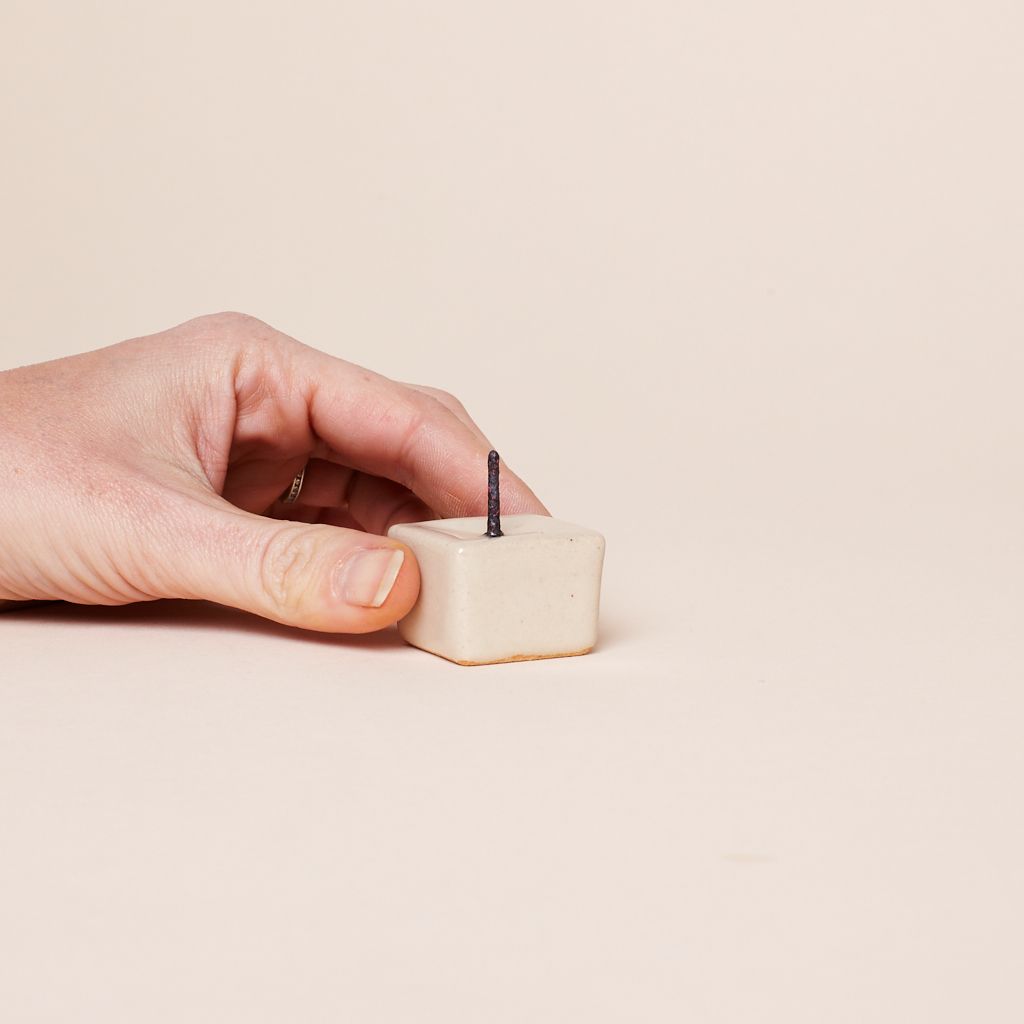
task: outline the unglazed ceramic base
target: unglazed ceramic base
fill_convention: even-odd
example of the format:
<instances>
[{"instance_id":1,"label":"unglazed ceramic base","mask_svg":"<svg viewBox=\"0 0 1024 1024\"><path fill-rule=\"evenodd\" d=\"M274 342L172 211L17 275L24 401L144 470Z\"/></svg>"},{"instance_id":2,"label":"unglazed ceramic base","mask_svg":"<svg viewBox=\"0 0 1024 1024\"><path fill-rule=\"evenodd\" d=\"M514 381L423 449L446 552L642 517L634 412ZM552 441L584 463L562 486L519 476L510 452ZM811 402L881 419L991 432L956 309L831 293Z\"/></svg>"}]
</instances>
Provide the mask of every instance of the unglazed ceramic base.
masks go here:
<instances>
[{"instance_id":1,"label":"unglazed ceramic base","mask_svg":"<svg viewBox=\"0 0 1024 1024\"><path fill-rule=\"evenodd\" d=\"M583 655L596 644L601 575L605 545L603 537L594 530L542 516L524 515L502 517L503 537L487 537L484 516L393 526L388 535L409 546L417 557L421 576L420 596L414 609L399 623L399 632L408 643L461 665L478 665Z\"/></svg>"},{"instance_id":2,"label":"unglazed ceramic base","mask_svg":"<svg viewBox=\"0 0 1024 1024\"><path fill-rule=\"evenodd\" d=\"M491 664L504 664L518 662L544 660L555 658L564 658L580 656L590 653L594 647L590 647L583 650L552 654L524 655L516 655L496 661L454 661L455 664L466 666L475 666ZM437 654L444 659L445 655L433 651L427 653Z\"/></svg>"}]
</instances>

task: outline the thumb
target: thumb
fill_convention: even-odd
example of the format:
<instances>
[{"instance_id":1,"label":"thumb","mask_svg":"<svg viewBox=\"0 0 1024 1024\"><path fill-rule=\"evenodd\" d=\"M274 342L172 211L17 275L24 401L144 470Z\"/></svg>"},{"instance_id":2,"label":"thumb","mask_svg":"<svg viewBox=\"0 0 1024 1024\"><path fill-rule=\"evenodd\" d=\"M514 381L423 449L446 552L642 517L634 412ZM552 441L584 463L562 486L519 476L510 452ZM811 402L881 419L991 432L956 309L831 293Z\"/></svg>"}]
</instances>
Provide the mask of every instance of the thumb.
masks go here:
<instances>
[{"instance_id":1,"label":"thumb","mask_svg":"<svg viewBox=\"0 0 1024 1024\"><path fill-rule=\"evenodd\" d=\"M244 512L225 502L214 506L196 501L191 508L195 527L182 533L192 541L175 553L173 596L204 599L248 611L284 624L328 632L362 633L377 630L397 621L411 609L419 593L419 570L413 553L404 545L391 539L341 527L280 521Z\"/></svg>"}]
</instances>

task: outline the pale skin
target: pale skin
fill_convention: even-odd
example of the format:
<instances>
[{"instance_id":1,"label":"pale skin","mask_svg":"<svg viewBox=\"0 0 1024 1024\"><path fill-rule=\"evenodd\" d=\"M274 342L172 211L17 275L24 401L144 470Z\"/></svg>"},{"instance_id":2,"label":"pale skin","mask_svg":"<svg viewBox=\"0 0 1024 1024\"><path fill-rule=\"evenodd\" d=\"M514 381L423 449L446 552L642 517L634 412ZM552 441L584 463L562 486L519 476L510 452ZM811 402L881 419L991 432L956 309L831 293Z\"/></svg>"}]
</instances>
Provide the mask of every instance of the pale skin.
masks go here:
<instances>
[{"instance_id":1,"label":"pale skin","mask_svg":"<svg viewBox=\"0 0 1024 1024\"><path fill-rule=\"evenodd\" d=\"M302 344L256 319L239 313L220 313L88 353L0 373L0 609L46 599L111 606L163 598L206 599L300 628L358 634L383 628L405 615L415 603L421 580L413 552L384 536L391 524L486 513L486 456L492 445L456 398L444 391L395 381ZM502 513L548 513L529 487L502 465ZM298 502L284 505L280 499L304 465L308 467Z\"/></svg>"}]
</instances>

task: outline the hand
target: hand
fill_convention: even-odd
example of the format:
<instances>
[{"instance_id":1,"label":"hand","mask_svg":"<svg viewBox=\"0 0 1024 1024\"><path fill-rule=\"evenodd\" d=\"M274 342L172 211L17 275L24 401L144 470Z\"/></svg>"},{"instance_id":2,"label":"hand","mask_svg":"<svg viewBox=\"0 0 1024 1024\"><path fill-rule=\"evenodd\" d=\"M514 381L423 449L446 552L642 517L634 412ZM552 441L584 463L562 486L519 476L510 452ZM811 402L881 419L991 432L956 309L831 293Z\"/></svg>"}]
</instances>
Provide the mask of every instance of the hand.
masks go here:
<instances>
[{"instance_id":1,"label":"hand","mask_svg":"<svg viewBox=\"0 0 1024 1024\"><path fill-rule=\"evenodd\" d=\"M458 401L444 392L400 383L308 347L249 316L227 313L197 318L170 330L69 358L0 373L0 601L55 600L110 605L162 598L208 599L296 626L339 633L376 630L401 618L417 600L420 574L411 550L382 536L393 523L482 514L486 508L486 456L491 445ZM547 513L524 482L506 469L502 476L503 511ZM279 500L303 466L307 467L299 501L285 506Z\"/></svg>"}]
</instances>

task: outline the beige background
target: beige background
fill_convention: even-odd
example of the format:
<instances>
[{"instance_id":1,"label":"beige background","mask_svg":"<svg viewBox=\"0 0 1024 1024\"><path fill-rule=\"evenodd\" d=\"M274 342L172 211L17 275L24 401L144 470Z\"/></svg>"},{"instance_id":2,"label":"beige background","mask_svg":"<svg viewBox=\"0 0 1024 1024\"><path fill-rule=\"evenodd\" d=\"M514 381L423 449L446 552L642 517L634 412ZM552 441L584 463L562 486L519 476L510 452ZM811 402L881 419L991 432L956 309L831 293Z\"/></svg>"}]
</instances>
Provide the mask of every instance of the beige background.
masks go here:
<instances>
[{"instance_id":1,"label":"beige background","mask_svg":"<svg viewBox=\"0 0 1024 1024\"><path fill-rule=\"evenodd\" d=\"M8 1021L603 1021L1020 1021L1024 849L1022 340L1024 7L1000 2L676 2L52 3L0 0L2 366L35 361L158 330L202 312L237 307L323 348L396 377L453 390L557 515L604 530L608 543L602 647L590 658L466 671L401 646L393 632L355 640L305 636L214 608L165 605L116 610L56 608L0 617L0 1006Z\"/></svg>"}]
</instances>

